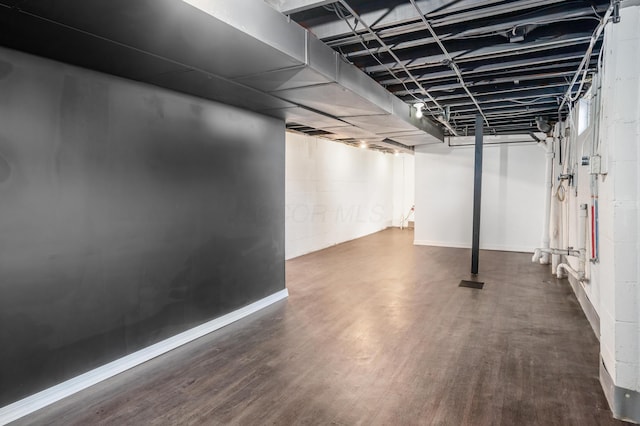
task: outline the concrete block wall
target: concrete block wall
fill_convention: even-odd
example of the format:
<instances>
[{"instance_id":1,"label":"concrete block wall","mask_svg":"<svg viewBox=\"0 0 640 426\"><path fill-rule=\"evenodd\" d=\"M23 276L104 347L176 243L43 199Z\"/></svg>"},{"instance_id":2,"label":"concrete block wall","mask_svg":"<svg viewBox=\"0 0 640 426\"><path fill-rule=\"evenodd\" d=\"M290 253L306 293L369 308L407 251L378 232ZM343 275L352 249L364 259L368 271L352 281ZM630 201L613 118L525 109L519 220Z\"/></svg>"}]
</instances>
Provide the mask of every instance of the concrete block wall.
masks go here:
<instances>
[{"instance_id":1,"label":"concrete block wall","mask_svg":"<svg viewBox=\"0 0 640 426\"><path fill-rule=\"evenodd\" d=\"M566 202L560 203L562 211L560 215L562 233L566 236L560 241L559 248L578 247L578 237L579 205L584 204L591 205L591 178L589 166L581 166L581 155L589 155L595 134L595 117L583 132L579 134L579 117L583 115L581 109L587 105L577 103L566 125L569 127L569 139L564 141L563 152L564 158L560 157L558 145L555 150L553 183L556 189L558 185L558 176L565 171L564 166L569 167L566 171L574 173L574 186L568 187L565 183L566 193ZM587 281L575 284L581 287L593 307L600 317L601 322L607 322L608 318L602 318L606 313L599 308L603 304L612 303L611 292L602 292L602 282L613 275L613 267L614 239L613 234L614 214L612 201L613 197L613 179L608 176L598 180L599 196L599 232L600 262L596 263L587 262L585 266ZM592 214L589 209L586 233L587 256L591 258L591 234L590 223ZM576 257L567 257L563 260L577 270L579 263ZM587 96L591 98L591 107L595 109L598 98L593 89ZM604 336L599 336L600 341L614 338L605 331ZM602 355L606 359L614 359L613 353ZM605 148L603 143L600 152ZM614 347L613 343L606 347ZM572 154L567 158L567 153Z\"/></svg>"},{"instance_id":2,"label":"concrete block wall","mask_svg":"<svg viewBox=\"0 0 640 426\"><path fill-rule=\"evenodd\" d=\"M560 167L558 155L555 159L554 182L565 166L573 173L576 186L568 189L566 201L562 205L562 227L564 238L559 247L577 246L578 205L591 202L589 167L580 167L580 156L590 154L592 141L596 142L597 154L601 155L603 175L598 176L599 206L599 262L586 262L587 281L575 284L583 290L599 317L600 354L606 371L617 390L613 391L606 379L603 384L615 414L640 421L640 298L639 277L640 251L638 245L638 232L640 225L638 202L638 190L640 180L638 150L640 143L640 64L638 52L640 48L640 5L622 3L620 23L611 23L606 27L600 93L601 111L585 132L578 134L578 119L582 106L578 104L567 124L570 128L569 146L563 146L563 152L570 154ZM595 85L592 89L592 104L599 102ZM576 268L578 259L570 258L566 261ZM595 135L595 121L599 121L599 133ZM637 416L627 410L637 410ZM589 233L586 244L591 245Z\"/></svg>"},{"instance_id":3,"label":"concrete block wall","mask_svg":"<svg viewBox=\"0 0 640 426\"><path fill-rule=\"evenodd\" d=\"M640 6L622 7L620 23L608 26L605 33L602 118L601 137L605 147L603 159L608 170L601 192L602 219L601 226L601 299L599 308L601 336L601 351L604 363L616 386L631 390L640 391L640 356L638 345L640 338L640 313L639 309L640 289L638 285L639 270L638 229L639 216L638 201L639 164L638 149L640 142L640 57L637 53L640 49Z\"/></svg>"},{"instance_id":4,"label":"concrete block wall","mask_svg":"<svg viewBox=\"0 0 640 426\"><path fill-rule=\"evenodd\" d=\"M640 391L640 289L638 284L640 257L638 238L640 218L638 204L638 190L640 182L638 148L640 141L640 58L637 53L640 48L640 6L629 6L623 2L620 23L607 25L605 36L601 92L601 106L598 153L602 156L603 175L598 177L599 202L599 263L586 263L588 281L580 284L599 317L599 333L602 361L615 386L626 390ZM585 132L578 134L579 104L569 120L571 146L564 150L574 154L562 160L575 175L576 187L569 189L563 208L563 232L565 236L563 247L577 245L578 205L590 202L590 177L588 167L580 167L580 156L589 152L595 131L594 120ZM568 261L575 269L578 260L569 257ZM556 157L555 179L561 169Z\"/></svg>"}]
</instances>

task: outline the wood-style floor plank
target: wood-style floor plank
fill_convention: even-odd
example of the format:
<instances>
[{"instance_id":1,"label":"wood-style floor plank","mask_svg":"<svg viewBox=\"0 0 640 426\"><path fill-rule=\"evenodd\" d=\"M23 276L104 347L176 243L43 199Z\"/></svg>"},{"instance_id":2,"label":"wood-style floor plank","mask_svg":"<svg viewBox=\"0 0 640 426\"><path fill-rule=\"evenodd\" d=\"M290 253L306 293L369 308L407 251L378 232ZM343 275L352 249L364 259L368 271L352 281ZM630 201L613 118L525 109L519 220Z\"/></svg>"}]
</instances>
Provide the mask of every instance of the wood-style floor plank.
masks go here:
<instances>
[{"instance_id":1,"label":"wood-style floor plank","mask_svg":"<svg viewBox=\"0 0 640 426\"><path fill-rule=\"evenodd\" d=\"M598 343L566 281L553 280L545 267L531 263L529 254L481 251L479 279L486 283L482 290L457 287L460 279L469 279L470 250L412 246L412 231L392 229L286 262L289 299L22 419L18 424L206 425L295 425L312 424L355 425L623 425L612 418L598 380Z\"/></svg>"}]
</instances>

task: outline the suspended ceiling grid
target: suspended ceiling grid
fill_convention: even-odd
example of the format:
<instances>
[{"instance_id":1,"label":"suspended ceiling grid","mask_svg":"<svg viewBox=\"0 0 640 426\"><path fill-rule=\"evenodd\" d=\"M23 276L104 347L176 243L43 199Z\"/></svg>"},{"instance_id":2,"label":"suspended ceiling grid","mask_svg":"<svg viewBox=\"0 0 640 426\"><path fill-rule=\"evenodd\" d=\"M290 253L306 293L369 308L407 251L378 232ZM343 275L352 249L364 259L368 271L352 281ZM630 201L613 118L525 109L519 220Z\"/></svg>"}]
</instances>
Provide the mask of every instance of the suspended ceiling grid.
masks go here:
<instances>
[{"instance_id":1,"label":"suspended ceiling grid","mask_svg":"<svg viewBox=\"0 0 640 426\"><path fill-rule=\"evenodd\" d=\"M474 122L478 109L469 95L462 87L452 65L418 13L419 9L460 71L464 82L486 116L485 131L491 134L523 134L537 132L535 117L542 117L552 122L567 115L566 107L559 113L559 106L586 52L595 29L609 6L610 1L552 0L543 2L528 0L503 1L489 0L422 0L413 5L411 0L351 0L331 1L309 0L266 0L273 6L306 28L352 63L372 77L393 94L410 104L422 102L426 105L425 114L437 122L440 115L448 116L451 129L445 129L446 134L468 135L474 133ZM602 43L599 39L587 61L588 74L596 70ZM572 94L586 91L590 85L588 77L585 85L573 85Z\"/></svg>"}]
</instances>

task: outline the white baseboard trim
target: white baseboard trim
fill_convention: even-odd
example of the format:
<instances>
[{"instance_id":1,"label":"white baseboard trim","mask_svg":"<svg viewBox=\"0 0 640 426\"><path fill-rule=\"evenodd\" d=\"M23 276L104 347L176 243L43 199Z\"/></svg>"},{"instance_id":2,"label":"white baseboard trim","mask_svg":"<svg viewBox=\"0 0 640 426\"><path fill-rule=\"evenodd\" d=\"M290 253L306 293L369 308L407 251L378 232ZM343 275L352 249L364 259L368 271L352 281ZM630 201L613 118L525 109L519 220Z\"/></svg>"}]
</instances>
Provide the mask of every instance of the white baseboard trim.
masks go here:
<instances>
[{"instance_id":1,"label":"white baseboard trim","mask_svg":"<svg viewBox=\"0 0 640 426\"><path fill-rule=\"evenodd\" d=\"M271 295L239 309L145 348L54 386L6 406L0 409L0 425L5 425L69 396L163 354L241 319L289 296L286 288Z\"/></svg>"},{"instance_id":2,"label":"white baseboard trim","mask_svg":"<svg viewBox=\"0 0 640 426\"><path fill-rule=\"evenodd\" d=\"M640 424L640 392L620 387L615 384L613 379L606 368L602 358L600 358L600 382L604 393L614 418L636 424Z\"/></svg>"},{"instance_id":3,"label":"white baseboard trim","mask_svg":"<svg viewBox=\"0 0 640 426\"><path fill-rule=\"evenodd\" d=\"M598 313L591 302L584 288L584 284L576 280L573 276L569 275L567 278L580 305L584 313L592 328L597 339L600 340L600 318Z\"/></svg>"},{"instance_id":4,"label":"white baseboard trim","mask_svg":"<svg viewBox=\"0 0 640 426\"><path fill-rule=\"evenodd\" d=\"M424 240L414 240L414 245L419 245L440 247L457 248L462 248L471 249L471 243L465 243L447 242ZM520 246L508 246L494 245L488 244L490 245L481 245L480 249L482 250L503 251L533 253L534 249L530 247Z\"/></svg>"},{"instance_id":5,"label":"white baseboard trim","mask_svg":"<svg viewBox=\"0 0 640 426\"><path fill-rule=\"evenodd\" d=\"M439 247L454 248L471 248L471 244L461 243L444 242L425 240L414 240L414 245L419 245Z\"/></svg>"}]
</instances>

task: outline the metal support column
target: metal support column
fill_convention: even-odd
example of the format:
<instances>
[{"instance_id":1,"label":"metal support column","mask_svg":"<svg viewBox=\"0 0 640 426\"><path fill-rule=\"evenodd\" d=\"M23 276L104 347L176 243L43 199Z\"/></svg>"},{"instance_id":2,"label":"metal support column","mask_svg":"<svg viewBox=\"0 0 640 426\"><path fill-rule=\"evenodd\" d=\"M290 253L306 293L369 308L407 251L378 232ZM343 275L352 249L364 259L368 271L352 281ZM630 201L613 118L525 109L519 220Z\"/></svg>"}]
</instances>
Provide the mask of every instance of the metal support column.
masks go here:
<instances>
[{"instance_id":1,"label":"metal support column","mask_svg":"<svg viewBox=\"0 0 640 426\"><path fill-rule=\"evenodd\" d=\"M473 228L472 251L471 274L478 275L479 257L480 227L481 199L482 165L483 157L483 118L481 114L477 114L475 122L475 155L474 178L474 193L473 216Z\"/></svg>"}]
</instances>

